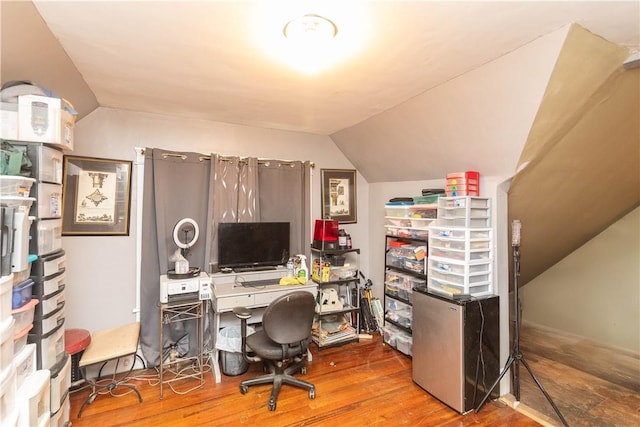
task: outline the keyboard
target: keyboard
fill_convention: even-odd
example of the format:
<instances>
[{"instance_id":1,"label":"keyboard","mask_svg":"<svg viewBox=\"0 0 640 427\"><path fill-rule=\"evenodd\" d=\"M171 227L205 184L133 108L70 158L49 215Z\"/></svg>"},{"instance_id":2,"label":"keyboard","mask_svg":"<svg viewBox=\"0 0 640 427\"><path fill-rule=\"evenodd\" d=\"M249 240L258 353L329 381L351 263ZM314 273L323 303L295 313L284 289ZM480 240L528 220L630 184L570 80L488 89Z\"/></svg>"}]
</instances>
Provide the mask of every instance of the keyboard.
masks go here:
<instances>
[{"instance_id":1,"label":"keyboard","mask_svg":"<svg viewBox=\"0 0 640 427\"><path fill-rule=\"evenodd\" d=\"M271 271L276 270L276 267L272 266L259 266L257 267L245 267L233 268L233 272L238 273L248 272L261 271Z\"/></svg>"},{"instance_id":2,"label":"keyboard","mask_svg":"<svg viewBox=\"0 0 640 427\"><path fill-rule=\"evenodd\" d=\"M261 287L271 285L279 284L279 279L267 279L263 280L243 281L239 281L239 285L240 284L245 287Z\"/></svg>"}]
</instances>

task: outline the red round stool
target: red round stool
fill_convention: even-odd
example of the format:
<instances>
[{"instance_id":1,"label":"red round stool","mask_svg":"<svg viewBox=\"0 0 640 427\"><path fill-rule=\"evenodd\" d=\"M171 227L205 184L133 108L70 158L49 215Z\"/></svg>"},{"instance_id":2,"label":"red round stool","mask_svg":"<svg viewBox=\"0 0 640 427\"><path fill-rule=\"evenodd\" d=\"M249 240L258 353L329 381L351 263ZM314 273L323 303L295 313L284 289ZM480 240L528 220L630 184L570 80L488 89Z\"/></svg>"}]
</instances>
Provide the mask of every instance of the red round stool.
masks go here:
<instances>
[{"instance_id":1,"label":"red round stool","mask_svg":"<svg viewBox=\"0 0 640 427\"><path fill-rule=\"evenodd\" d=\"M80 378L79 365L80 359L84 351L89 345L91 341L91 336L88 330L82 329L67 329L65 332L65 351L71 355L71 387L73 388L84 381Z\"/></svg>"}]
</instances>

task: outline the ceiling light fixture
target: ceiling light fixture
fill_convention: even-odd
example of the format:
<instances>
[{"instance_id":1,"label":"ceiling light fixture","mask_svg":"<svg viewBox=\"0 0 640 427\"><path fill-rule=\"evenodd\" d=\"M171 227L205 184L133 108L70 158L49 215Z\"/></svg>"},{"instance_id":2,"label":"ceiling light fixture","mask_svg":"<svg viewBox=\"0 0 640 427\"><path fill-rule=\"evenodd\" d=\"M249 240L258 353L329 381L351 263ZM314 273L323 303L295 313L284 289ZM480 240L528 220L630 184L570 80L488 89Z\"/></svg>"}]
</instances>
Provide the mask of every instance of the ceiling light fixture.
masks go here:
<instances>
[{"instance_id":1,"label":"ceiling light fixture","mask_svg":"<svg viewBox=\"0 0 640 427\"><path fill-rule=\"evenodd\" d=\"M283 31L284 36L288 39L300 42L322 42L331 40L337 35L338 29L334 22L321 16L314 14L307 14L290 21L284 26Z\"/></svg>"}]
</instances>

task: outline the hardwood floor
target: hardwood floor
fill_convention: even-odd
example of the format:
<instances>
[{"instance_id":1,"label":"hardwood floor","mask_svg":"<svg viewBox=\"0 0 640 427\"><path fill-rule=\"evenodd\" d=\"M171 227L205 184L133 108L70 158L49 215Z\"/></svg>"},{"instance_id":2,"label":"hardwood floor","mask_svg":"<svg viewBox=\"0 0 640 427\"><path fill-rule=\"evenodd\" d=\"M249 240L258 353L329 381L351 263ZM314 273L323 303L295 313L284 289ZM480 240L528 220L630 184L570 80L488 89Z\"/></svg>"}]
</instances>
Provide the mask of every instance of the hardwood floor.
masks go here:
<instances>
[{"instance_id":1,"label":"hardwood floor","mask_svg":"<svg viewBox=\"0 0 640 427\"><path fill-rule=\"evenodd\" d=\"M631 354L606 347L583 338L525 325L521 329L521 351L525 359L570 426L640 426L640 359L638 354ZM561 425L552 408L525 368L521 365L521 403L550 418L554 425Z\"/></svg>"},{"instance_id":2,"label":"hardwood floor","mask_svg":"<svg viewBox=\"0 0 640 427\"><path fill-rule=\"evenodd\" d=\"M205 374L206 382L203 387L185 394L177 394L165 386L163 400L159 400L159 388L154 370L138 371L134 374L139 378L150 374L156 378L152 381L136 380L144 401L139 403L134 393L117 397L102 395L85 408L81 418L77 418L79 408L89 394L88 388L77 391L71 394L71 420L74 427L95 426L224 426L252 425L275 426L374 426L378 425L393 426L462 426L479 425L536 427L540 424L499 401L487 402L478 413L472 412L463 416L443 404L413 383L411 377L411 359L382 344L378 335L374 339L320 351L312 344L313 360L308 363L308 373L303 377L316 385L316 398L310 401L306 391L285 385L280 393L276 411L268 411L267 404L270 392L270 386L255 386L245 395L240 394L238 386L240 379L256 376L262 372L260 364L253 364L247 373L236 377L223 376L221 383L215 385L211 372ZM185 390L194 383L186 381L179 390Z\"/></svg>"}]
</instances>

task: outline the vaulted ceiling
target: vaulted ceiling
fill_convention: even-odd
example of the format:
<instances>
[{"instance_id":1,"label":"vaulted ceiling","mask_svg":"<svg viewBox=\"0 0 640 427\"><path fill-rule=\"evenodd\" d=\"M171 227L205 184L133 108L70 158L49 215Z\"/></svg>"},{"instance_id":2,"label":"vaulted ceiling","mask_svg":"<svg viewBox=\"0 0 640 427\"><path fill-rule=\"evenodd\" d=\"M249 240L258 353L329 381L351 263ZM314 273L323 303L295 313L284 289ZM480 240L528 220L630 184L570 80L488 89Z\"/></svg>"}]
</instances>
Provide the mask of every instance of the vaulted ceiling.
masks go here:
<instances>
[{"instance_id":1,"label":"vaulted ceiling","mask_svg":"<svg viewBox=\"0 0 640 427\"><path fill-rule=\"evenodd\" d=\"M535 225L537 260L524 274L526 282L638 204L638 131L638 69L625 74L621 63L640 48L640 1L470 2L447 1L205 1L183 2L145 1L1 1L0 8L2 28L1 81L33 80L71 100L82 118L96 108L103 107L318 134L329 135L368 182L410 181L442 178L447 171L477 169L486 175L515 176L510 193L510 213ZM362 37L347 57L320 73L305 75L263 50L265 42L282 35L282 26L290 19L305 12L329 16L340 29L334 41L336 52L356 30ZM616 184L610 172L617 167L631 179L607 197L608 206L585 216L585 200L576 197L590 190L598 194ZM554 238L548 232L561 236L558 250L548 251L545 245ZM558 217L553 208L561 206L569 217ZM598 173L585 184L581 179L591 171ZM579 217L581 226L569 225ZM593 125L607 120L606 126Z\"/></svg>"},{"instance_id":2,"label":"vaulted ceiling","mask_svg":"<svg viewBox=\"0 0 640 427\"><path fill-rule=\"evenodd\" d=\"M2 80L30 79L49 87L73 102L82 117L98 106L329 135L370 118L469 71L474 70L542 36L574 22L612 42L635 50L639 48L638 2L570 2L348 1L265 0L261 1L204 1L182 2L148 1L2 1ZM357 30L361 38L348 57L320 74L308 75L292 69L265 50L263 41L281 38L283 25L294 16L312 12L330 17L339 28L332 50L349 42Z\"/></svg>"}]
</instances>

